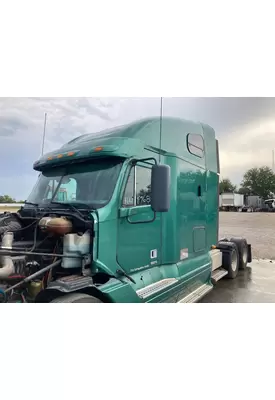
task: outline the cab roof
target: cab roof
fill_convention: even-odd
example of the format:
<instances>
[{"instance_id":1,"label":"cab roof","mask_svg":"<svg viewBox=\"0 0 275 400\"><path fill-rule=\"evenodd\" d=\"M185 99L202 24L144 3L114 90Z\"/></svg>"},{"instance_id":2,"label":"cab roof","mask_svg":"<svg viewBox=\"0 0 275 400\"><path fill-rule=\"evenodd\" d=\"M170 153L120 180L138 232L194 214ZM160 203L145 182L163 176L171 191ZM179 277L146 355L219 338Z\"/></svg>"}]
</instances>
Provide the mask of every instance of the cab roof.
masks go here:
<instances>
[{"instance_id":1,"label":"cab roof","mask_svg":"<svg viewBox=\"0 0 275 400\"><path fill-rule=\"evenodd\" d=\"M77 137L70 141L54 152L46 154L34 164L34 169L38 171L48 167L66 162L68 155L70 155L72 161L77 159L108 155L118 156L126 158L140 155L145 148L153 148L157 150L161 149L163 153L169 153L185 157L189 157L186 142L188 133L197 133L204 137L205 133L213 137L215 136L214 130L206 125L200 123L173 117L163 117L161 122L160 117L152 117L143 119L124 125L104 130L98 132L85 134ZM162 136L160 139L160 132L162 132Z\"/></svg>"}]
</instances>

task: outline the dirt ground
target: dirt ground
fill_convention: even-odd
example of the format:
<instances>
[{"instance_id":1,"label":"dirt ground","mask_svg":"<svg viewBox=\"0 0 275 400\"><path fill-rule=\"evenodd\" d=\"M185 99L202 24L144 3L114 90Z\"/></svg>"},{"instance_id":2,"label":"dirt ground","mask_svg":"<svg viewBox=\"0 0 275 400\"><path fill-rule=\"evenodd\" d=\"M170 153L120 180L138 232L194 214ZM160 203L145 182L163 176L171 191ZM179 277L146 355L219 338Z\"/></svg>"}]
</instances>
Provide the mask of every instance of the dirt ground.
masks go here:
<instances>
[{"instance_id":1,"label":"dirt ground","mask_svg":"<svg viewBox=\"0 0 275 400\"><path fill-rule=\"evenodd\" d=\"M226 237L229 238L233 236L240 236L245 237L252 246L253 258L256 259L264 259L275 260L275 213L250 213L228 212L220 212L220 230L219 234L220 238Z\"/></svg>"}]
</instances>

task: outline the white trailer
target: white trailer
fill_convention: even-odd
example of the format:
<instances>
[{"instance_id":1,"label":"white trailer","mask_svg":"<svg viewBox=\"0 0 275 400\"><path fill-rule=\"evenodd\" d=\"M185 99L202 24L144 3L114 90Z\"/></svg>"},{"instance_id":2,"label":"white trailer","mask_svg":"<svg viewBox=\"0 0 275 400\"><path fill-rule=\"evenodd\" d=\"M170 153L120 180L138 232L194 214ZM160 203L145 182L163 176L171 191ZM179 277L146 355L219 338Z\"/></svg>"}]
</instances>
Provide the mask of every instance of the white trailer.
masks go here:
<instances>
[{"instance_id":1,"label":"white trailer","mask_svg":"<svg viewBox=\"0 0 275 400\"><path fill-rule=\"evenodd\" d=\"M220 209L224 211L236 211L241 210L244 205L244 195L235 193L222 193L220 196L220 202L219 200L220 205Z\"/></svg>"}]
</instances>

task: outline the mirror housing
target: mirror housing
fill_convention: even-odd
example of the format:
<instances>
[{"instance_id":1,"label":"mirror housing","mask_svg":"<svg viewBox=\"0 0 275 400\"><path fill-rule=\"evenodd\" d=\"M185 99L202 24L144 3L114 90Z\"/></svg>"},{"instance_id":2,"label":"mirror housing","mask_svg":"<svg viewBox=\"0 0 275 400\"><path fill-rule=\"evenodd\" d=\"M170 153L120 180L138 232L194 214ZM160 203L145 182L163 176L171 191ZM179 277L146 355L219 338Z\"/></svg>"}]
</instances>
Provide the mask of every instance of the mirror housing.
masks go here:
<instances>
[{"instance_id":1,"label":"mirror housing","mask_svg":"<svg viewBox=\"0 0 275 400\"><path fill-rule=\"evenodd\" d=\"M157 164L152 167L151 188L151 206L154 212L168 212L170 208L170 183L171 177L170 170L170 166Z\"/></svg>"}]
</instances>

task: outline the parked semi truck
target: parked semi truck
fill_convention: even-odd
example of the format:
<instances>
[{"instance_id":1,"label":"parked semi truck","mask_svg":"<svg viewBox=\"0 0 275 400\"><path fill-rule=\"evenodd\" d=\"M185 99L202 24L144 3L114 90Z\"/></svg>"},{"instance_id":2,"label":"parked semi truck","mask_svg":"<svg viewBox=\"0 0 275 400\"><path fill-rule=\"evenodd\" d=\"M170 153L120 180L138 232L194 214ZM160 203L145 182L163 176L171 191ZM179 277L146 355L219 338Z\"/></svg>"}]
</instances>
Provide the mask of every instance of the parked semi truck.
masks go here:
<instances>
[{"instance_id":1,"label":"parked semi truck","mask_svg":"<svg viewBox=\"0 0 275 400\"><path fill-rule=\"evenodd\" d=\"M220 209L223 211L236 211L241 210L244 205L244 195L235 193L222 193L220 196Z\"/></svg>"},{"instance_id":2,"label":"parked semi truck","mask_svg":"<svg viewBox=\"0 0 275 400\"><path fill-rule=\"evenodd\" d=\"M189 303L196 302L212 290L218 281L223 278L235 279L240 270L245 268L252 258L251 247L244 238L231 238L219 240L219 148L214 131L209 125L173 118L150 118L102 132L80 136L35 162L34 169L40 172L38 180L28 199L19 212L6 215L0 224L2 239L0 253L0 297L2 302L105 303L143 303L158 302ZM67 195L57 197L61 186Z\"/></svg>"},{"instance_id":3,"label":"parked semi truck","mask_svg":"<svg viewBox=\"0 0 275 400\"><path fill-rule=\"evenodd\" d=\"M265 200L264 203L264 204L268 210L272 210L272 212L275 208L275 199L267 199L269 200Z\"/></svg>"}]
</instances>

